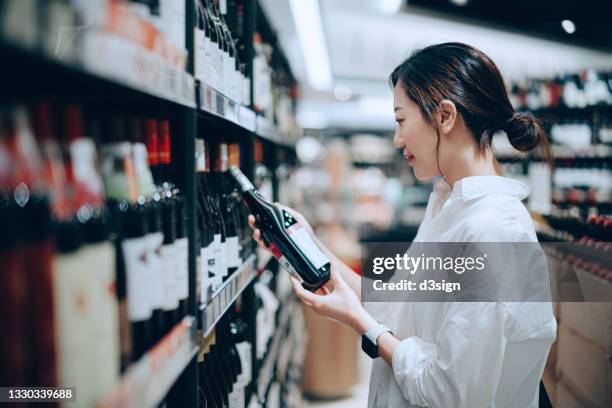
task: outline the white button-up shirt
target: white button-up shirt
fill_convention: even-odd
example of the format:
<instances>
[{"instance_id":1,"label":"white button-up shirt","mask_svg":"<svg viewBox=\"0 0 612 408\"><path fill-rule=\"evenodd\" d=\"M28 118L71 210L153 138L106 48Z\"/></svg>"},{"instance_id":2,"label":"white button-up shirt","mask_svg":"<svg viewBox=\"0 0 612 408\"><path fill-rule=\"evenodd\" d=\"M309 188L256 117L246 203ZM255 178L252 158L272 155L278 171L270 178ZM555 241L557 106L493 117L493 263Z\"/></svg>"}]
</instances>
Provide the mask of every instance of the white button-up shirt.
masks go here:
<instances>
[{"instance_id":1,"label":"white button-up shirt","mask_svg":"<svg viewBox=\"0 0 612 408\"><path fill-rule=\"evenodd\" d=\"M373 361L368 407L512 407L538 407L539 385L550 347L556 336L556 324L550 302L467 302L463 303L441 302L397 302L393 303L366 303L366 307L376 319L387 324L401 341L392 355L392 369L380 358ZM442 178L437 182L429 199L425 216L414 239L418 242L537 242L533 221L521 201L529 195L529 188L519 181L499 176L476 176L465 178L455 183L452 190ZM507 260L517 268L529 268L530 254L519 254Z\"/></svg>"}]
</instances>

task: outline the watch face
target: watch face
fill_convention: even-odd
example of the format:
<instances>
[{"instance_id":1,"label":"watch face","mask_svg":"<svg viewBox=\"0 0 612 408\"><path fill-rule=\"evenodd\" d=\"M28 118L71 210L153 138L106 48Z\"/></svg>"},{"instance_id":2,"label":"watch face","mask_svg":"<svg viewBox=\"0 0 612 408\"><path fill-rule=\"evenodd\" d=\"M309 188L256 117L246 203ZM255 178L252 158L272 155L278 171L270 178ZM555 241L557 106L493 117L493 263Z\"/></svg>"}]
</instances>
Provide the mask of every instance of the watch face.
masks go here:
<instances>
[{"instance_id":1,"label":"watch face","mask_svg":"<svg viewBox=\"0 0 612 408\"><path fill-rule=\"evenodd\" d=\"M374 359L379 357L377 345L373 342L366 336L362 334L362 339L361 346L362 350L369 356Z\"/></svg>"}]
</instances>

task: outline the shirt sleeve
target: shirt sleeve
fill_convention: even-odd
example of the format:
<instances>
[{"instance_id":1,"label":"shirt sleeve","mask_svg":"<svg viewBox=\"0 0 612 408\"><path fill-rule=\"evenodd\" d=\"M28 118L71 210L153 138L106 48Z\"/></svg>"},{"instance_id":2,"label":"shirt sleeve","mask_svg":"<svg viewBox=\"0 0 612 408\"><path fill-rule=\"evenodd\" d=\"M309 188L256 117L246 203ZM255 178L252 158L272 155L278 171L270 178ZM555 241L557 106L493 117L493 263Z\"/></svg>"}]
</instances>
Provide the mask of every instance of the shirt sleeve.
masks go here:
<instances>
[{"instance_id":1,"label":"shirt sleeve","mask_svg":"<svg viewBox=\"0 0 612 408\"><path fill-rule=\"evenodd\" d=\"M392 367L395 379L404 395L412 404L431 407L485 407L492 404L501 373L501 368L507 341L504 332L506 313L504 304L495 302L475 302L471 303L449 303L445 320L442 324L435 343L430 342L416 336L405 339L396 347L392 356Z\"/></svg>"}]
</instances>

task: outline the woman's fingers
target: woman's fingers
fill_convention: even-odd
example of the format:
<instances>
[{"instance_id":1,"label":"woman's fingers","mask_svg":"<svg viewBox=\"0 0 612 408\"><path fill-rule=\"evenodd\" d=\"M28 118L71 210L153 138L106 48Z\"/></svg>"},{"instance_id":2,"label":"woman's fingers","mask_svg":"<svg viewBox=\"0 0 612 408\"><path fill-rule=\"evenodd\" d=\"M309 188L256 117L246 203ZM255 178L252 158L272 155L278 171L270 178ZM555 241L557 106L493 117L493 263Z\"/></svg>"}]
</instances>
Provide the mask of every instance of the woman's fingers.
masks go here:
<instances>
[{"instance_id":1,"label":"woman's fingers","mask_svg":"<svg viewBox=\"0 0 612 408\"><path fill-rule=\"evenodd\" d=\"M256 229L256 220L254 216L253 215L249 215L248 218L248 222L249 226L253 229Z\"/></svg>"},{"instance_id":2,"label":"woman's fingers","mask_svg":"<svg viewBox=\"0 0 612 408\"><path fill-rule=\"evenodd\" d=\"M295 277L290 277L297 297L303 302L308 304L316 310L320 305L320 300L321 296L312 293L303 288L299 281Z\"/></svg>"}]
</instances>

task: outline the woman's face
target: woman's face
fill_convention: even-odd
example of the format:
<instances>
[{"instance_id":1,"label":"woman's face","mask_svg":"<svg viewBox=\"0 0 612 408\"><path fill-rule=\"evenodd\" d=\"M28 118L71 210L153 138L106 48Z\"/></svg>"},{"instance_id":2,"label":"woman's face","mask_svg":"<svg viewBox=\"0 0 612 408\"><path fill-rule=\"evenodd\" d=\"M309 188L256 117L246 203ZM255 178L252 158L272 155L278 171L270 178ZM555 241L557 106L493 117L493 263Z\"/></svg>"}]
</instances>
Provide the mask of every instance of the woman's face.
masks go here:
<instances>
[{"instance_id":1,"label":"woman's face","mask_svg":"<svg viewBox=\"0 0 612 408\"><path fill-rule=\"evenodd\" d=\"M397 123L393 141L395 147L403 150L403 154L409 164L414 170L415 177L419 180L426 180L440 175L436 162L436 151L437 137L436 132L433 126L423 118L419 107L413 101L409 99L399 82L394 88L394 101L395 119Z\"/></svg>"}]
</instances>

